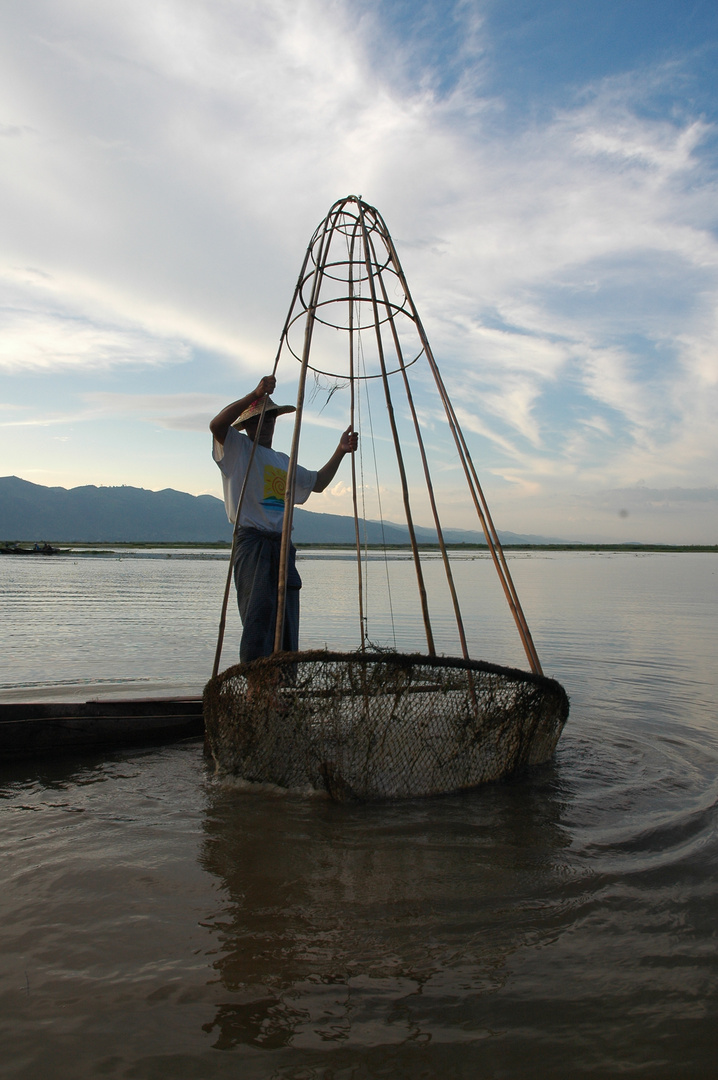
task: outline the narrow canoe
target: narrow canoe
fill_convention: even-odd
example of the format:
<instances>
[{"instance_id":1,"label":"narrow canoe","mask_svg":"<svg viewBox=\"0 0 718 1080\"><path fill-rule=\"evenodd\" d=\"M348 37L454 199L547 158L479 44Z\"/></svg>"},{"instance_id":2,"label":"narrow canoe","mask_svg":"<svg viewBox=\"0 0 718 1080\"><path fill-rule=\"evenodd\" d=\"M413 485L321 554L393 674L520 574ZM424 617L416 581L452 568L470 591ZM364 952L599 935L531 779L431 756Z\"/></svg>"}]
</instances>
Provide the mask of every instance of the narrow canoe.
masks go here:
<instances>
[{"instance_id":1,"label":"narrow canoe","mask_svg":"<svg viewBox=\"0 0 718 1080\"><path fill-rule=\"evenodd\" d=\"M121 700L49 703L0 703L0 759L49 757L66 752L160 744L204 735L204 725L201 698L189 698Z\"/></svg>"}]
</instances>

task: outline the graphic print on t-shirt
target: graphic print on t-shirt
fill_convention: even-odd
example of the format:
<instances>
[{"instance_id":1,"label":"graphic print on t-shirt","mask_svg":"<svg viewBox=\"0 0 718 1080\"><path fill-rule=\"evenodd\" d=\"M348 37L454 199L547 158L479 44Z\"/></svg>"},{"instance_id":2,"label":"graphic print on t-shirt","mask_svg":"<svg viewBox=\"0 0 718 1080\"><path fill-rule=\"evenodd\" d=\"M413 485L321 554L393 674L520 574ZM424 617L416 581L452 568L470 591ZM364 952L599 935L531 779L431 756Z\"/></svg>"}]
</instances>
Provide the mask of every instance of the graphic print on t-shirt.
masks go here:
<instances>
[{"instance_id":1,"label":"graphic print on t-shirt","mask_svg":"<svg viewBox=\"0 0 718 1080\"><path fill-rule=\"evenodd\" d=\"M264 469L264 497L262 501L262 505L269 509L284 509L284 498L286 486L287 471L267 464Z\"/></svg>"}]
</instances>

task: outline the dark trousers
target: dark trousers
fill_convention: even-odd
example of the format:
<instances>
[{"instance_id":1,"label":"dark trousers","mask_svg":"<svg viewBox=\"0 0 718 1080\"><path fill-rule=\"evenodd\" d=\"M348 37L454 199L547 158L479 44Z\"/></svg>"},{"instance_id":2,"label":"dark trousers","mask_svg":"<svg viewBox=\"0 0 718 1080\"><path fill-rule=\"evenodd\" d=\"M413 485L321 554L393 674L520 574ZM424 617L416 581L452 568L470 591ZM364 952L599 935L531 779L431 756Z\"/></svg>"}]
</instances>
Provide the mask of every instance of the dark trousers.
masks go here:
<instances>
[{"instance_id":1,"label":"dark trousers","mask_svg":"<svg viewBox=\"0 0 718 1080\"><path fill-rule=\"evenodd\" d=\"M239 610L243 627L240 648L240 661L244 663L263 656L271 655L274 650L281 541L281 533L266 532L252 527L240 527L237 531L235 550L234 574ZM299 592L302 582L295 565L296 549L291 544L288 570L282 646L284 650L297 651L299 636Z\"/></svg>"}]
</instances>

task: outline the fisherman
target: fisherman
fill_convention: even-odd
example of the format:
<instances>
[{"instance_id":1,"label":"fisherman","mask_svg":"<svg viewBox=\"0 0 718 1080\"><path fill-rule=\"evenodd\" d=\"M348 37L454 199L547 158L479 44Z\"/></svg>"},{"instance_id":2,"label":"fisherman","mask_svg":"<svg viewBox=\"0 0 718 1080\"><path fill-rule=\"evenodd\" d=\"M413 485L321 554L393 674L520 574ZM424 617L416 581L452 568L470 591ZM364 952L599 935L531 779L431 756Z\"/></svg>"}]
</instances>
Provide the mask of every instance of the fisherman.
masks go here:
<instances>
[{"instance_id":1,"label":"fisherman","mask_svg":"<svg viewBox=\"0 0 718 1080\"><path fill-rule=\"evenodd\" d=\"M275 422L279 415L296 411L292 405L277 406L269 396L276 389L276 378L271 374L262 378L254 391L224 408L209 424L214 438L213 457L222 474L226 513L230 521L235 523L238 504L254 441L257 445L241 506L239 523L236 529L234 575L239 609L243 627L240 648L240 662L247 662L272 653L274 649L280 555L288 456L272 449ZM349 426L342 434L334 454L320 470L310 471L297 465L294 504L303 504L312 492L322 492L331 483L345 455L356 451L359 437ZM299 632L299 591L302 583L295 564L296 549L291 544L286 586L286 605L282 649L297 651ZM261 430L257 433L263 406L264 414Z\"/></svg>"}]
</instances>

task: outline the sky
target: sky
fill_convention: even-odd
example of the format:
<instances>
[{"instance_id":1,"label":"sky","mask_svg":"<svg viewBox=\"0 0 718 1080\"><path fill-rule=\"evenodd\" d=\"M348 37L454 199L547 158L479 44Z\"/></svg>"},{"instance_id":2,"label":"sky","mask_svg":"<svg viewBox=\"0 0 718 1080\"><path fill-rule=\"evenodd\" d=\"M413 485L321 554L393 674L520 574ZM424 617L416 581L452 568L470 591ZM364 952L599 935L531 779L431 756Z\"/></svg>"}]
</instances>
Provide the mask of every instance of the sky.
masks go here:
<instances>
[{"instance_id":1,"label":"sky","mask_svg":"<svg viewBox=\"0 0 718 1080\"><path fill-rule=\"evenodd\" d=\"M718 137L718 4L674 0L218 0L4 0L0 6L0 473L51 486L122 485L221 495L207 424L220 407L250 391L271 367L307 242L336 199L356 193L380 211L392 235L499 530L597 542L718 543ZM302 430L302 463L315 468L329 458L343 424L347 398L337 393L329 409L310 401ZM351 513L347 468L307 509ZM448 526L476 528L471 504L447 471ZM278 370L277 400L295 400L297 369ZM387 485L381 511L388 520L403 520L398 491ZM292 427L279 427L275 445L288 450Z\"/></svg>"}]
</instances>

